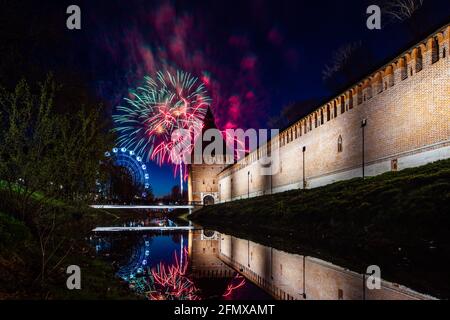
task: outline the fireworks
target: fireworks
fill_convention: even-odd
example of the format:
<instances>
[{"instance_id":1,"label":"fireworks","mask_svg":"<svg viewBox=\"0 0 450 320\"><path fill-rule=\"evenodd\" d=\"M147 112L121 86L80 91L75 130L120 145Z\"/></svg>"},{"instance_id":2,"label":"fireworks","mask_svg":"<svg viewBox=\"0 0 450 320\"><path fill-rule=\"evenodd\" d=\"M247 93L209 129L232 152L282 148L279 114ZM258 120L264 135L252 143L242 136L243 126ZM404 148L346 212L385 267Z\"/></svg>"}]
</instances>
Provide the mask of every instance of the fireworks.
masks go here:
<instances>
[{"instance_id":1,"label":"fireworks","mask_svg":"<svg viewBox=\"0 0 450 320\"><path fill-rule=\"evenodd\" d=\"M167 71L157 73L155 78L145 76L143 85L130 93L130 98L125 98L126 105L117 107L119 114L112 116L117 128L113 130L119 134L118 141L120 146L132 150L150 160L156 160L159 164L170 163L181 166L188 152L192 151L194 141L201 132L204 117L210 104L210 99L203 84L199 80L188 73L178 71L174 74ZM173 136L174 132L180 131L192 135L187 139L180 136ZM179 152L179 148L175 151L174 145L181 145L184 152Z\"/></svg>"},{"instance_id":2,"label":"fireworks","mask_svg":"<svg viewBox=\"0 0 450 320\"><path fill-rule=\"evenodd\" d=\"M244 286L245 284L245 278L238 273L232 280L230 284L227 287L226 292L221 296L225 298L226 298L230 296L236 290Z\"/></svg>"},{"instance_id":3,"label":"fireworks","mask_svg":"<svg viewBox=\"0 0 450 320\"><path fill-rule=\"evenodd\" d=\"M145 269L142 276L134 278L130 281L130 287L151 300L199 300L200 298L197 294L198 290L192 280L188 276L187 272L188 264L187 265L188 253L186 247L181 254L181 258L179 260L176 252L174 255L175 262L169 265L161 262L155 267Z\"/></svg>"}]
</instances>

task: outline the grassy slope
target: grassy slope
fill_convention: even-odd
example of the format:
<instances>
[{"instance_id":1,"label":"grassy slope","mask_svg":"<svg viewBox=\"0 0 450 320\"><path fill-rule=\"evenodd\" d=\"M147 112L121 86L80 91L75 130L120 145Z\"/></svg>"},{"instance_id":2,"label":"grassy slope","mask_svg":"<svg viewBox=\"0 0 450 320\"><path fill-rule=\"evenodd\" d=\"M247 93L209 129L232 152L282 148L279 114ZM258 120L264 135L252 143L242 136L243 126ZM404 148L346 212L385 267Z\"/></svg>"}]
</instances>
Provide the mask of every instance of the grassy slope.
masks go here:
<instances>
[{"instance_id":1,"label":"grassy slope","mask_svg":"<svg viewBox=\"0 0 450 320\"><path fill-rule=\"evenodd\" d=\"M364 180L354 179L311 190L296 190L274 195L227 203L205 208L193 215L192 220L205 226L291 252L315 256L361 272L369 265L376 264L381 267L383 278L409 286L419 291L441 297L450 297L450 271L448 267L450 260L450 159L420 167L382 175Z\"/></svg>"},{"instance_id":2,"label":"grassy slope","mask_svg":"<svg viewBox=\"0 0 450 320\"><path fill-rule=\"evenodd\" d=\"M108 212L86 208L77 208L59 203L51 205L57 213L56 241L65 239L59 258L63 256L62 252L66 252L71 249L61 265L50 273L46 286L42 288L36 280L40 266L40 255L37 237L28 226L12 217L12 212L0 213L0 299L40 299L44 298L57 299L103 299L134 298L126 287L115 277L111 266L105 262L96 259L93 250L87 243L86 239L93 227L99 224L109 224L117 221L119 217ZM67 291L65 282L67 278L66 267L72 263L81 267L82 290ZM0 193L2 207L13 208L14 204L9 202L5 195Z\"/></svg>"}]
</instances>

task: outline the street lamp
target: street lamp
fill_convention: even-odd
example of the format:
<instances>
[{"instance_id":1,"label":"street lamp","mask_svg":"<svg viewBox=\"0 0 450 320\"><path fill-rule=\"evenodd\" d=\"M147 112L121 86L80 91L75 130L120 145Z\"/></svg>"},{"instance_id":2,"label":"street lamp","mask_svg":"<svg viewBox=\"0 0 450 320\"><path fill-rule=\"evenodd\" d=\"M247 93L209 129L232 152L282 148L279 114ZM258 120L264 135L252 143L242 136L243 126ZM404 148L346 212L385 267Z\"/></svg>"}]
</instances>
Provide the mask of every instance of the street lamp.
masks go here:
<instances>
[{"instance_id":1,"label":"street lamp","mask_svg":"<svg viewBox=\"0 0 450 320\"><path fill-rule=\"evenodd\" d=\"M365 178L365 128L367 125L367 119L363 119L361 122L362 136L362 176L364 180Z\"/></svg>"},{"instance_id":2,"label":"street lamp","mask_svg":"<svg viewBox=\"0 0 450 320\"><path fill-rule=\"evenodd\" d=\"M305 167L305 160L306 146L303 146L302 150L303 160L303 189L306 189L306 184Z\"/></svg>"}]
</instances>

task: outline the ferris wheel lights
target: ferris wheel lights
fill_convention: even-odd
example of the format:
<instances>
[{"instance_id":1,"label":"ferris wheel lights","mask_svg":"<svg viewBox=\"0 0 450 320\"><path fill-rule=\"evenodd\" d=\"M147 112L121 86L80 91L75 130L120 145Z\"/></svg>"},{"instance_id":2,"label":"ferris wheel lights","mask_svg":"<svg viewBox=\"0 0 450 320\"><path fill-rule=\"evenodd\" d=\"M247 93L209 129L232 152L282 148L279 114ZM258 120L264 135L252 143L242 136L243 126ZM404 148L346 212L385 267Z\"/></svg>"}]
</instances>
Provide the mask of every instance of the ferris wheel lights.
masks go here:
<instances>
[{"instance_id":1,"label":"ferris wheel lights","mask_svg":"<svg viewBox=\"0 0 450 320\"><path fill-rule=\"evenodd\" d=\"M145 179L148 180L149 178L149 174L145 174Z\"/></svg>"},{"instance_id":2,"label":"ferris wheel lights","mask_svg":"<svg viewBox=\"0 0 450 320\"><path fill-rule=\"evenodd\" d=\"M142 169L145 170L146 170L146 165L142 165Z\"/></svg>"},{"instance_id":3,"label":"ferris wheel lights","mask_svg":"<svg viewBox=\"0 0 450 320\"><path fill-rule=\"evenodd\" d=\"M115 153L119 152L118 151L118 148L114 148L111 150Z\"/></svg>"},{"instance_id":4,"label":"ferris wheel lights","mask_svg":"<svg viewBox=\"0 0 450 320\"><path fill-rule=\"evenodd\" d=\"M138 156L137 158L136 158L138 162L141 162L142 160L142 158Z\"/></svg>"},{"instance_id":5,"label":"ferris wheel lights","mask_svg":"<svg viewBox=\"0 0 450 320\"><path fill-rule=\"evenodd\" d=\"M122 150L121 151L124 153L128 150L124 147L120 149Z\"/></svg>"}]
</instances>

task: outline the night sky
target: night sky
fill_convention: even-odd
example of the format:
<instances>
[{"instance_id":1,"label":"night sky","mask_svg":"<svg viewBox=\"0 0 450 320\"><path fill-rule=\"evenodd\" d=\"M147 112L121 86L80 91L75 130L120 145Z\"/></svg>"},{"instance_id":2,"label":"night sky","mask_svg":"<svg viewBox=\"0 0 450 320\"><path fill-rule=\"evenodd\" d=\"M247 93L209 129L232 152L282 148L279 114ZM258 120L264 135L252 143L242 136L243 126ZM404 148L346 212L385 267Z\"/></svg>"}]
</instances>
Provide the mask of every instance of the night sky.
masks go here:
<instances>
[{"instance_id":1,"label":"night sky","mask_svg":"<svg viewBox=\"0 0 450 320\"><path fill-rule=\"evenodd\" d=\"M212 107L219 128L263 128L288 124L292 119L278 118L284 107L299 102L289 113L295 118L318 106L319 102L333 95L411 45L450 20L450 6L448 0L426 0L414 17L403 22L390 20L383 15L383 30L370 31L366 26L366 8L373 3L383 4L383 0L335 1L252 1L153 1L145 0L109 1L72 1L42 4L30 11L34 19L62 28L62 39L48 42L34 53L36 63L47 64L50 69L67 68L79 72L94 93L107 104L111 115L131 88L138 86L143 77L165 69L180 69L193 73L205 83L213 100ZM333 81L324 81L322 72L340 47L349 45L355 47L354 67L348 72L337 74ZM173 177L171 168L149 165L155 195L165 195L179 181ZM66 9L69 4L78 4L82 11L82 30L72 31L65 29ZM19 0L14 6L18 12L27 12Z\"/></svg>"}]
</instances>

